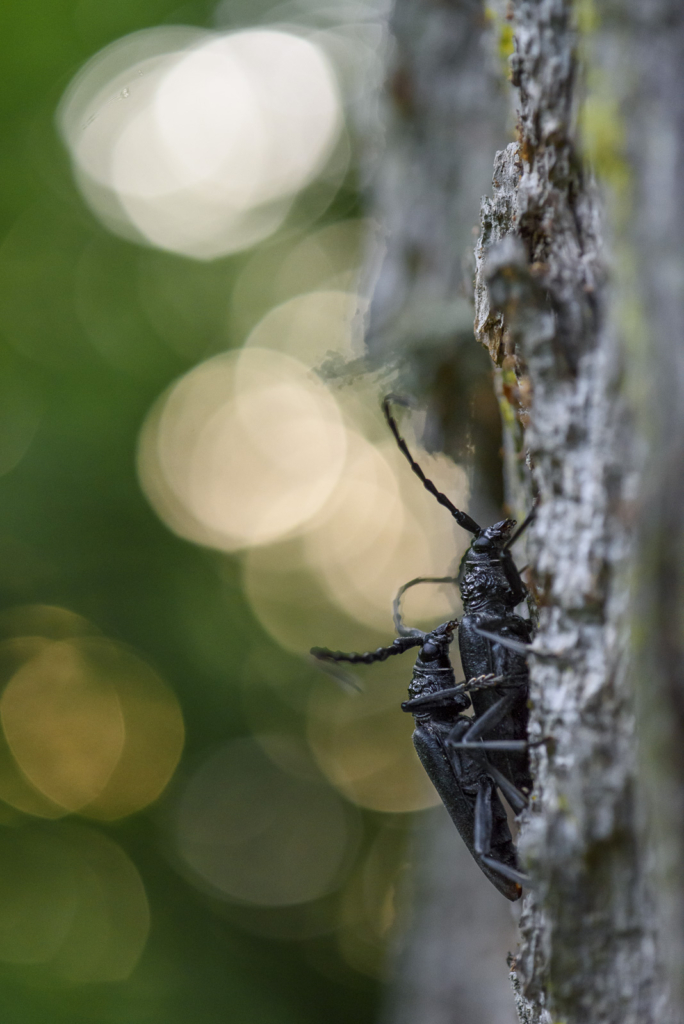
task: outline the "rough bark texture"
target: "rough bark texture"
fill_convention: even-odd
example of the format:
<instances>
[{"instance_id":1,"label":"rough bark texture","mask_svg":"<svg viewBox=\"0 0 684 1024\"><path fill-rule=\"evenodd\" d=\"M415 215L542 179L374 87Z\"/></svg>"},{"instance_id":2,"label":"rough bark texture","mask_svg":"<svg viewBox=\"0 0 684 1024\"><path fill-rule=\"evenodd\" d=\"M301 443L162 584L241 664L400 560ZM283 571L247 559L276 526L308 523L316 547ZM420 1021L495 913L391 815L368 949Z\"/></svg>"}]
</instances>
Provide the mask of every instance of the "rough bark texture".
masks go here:
<instances>
[{"instance_id":1,"label":"rough bark texture","mask_svg":"<svg viewBox=\"0 0 684 1024\"><path fill-rule=\"evenodd\" d=\"M511 497L517 504L525 485L519 456L524 455L540 505L530 536L532 582L541 612L535 649L557 655L554 659L532 657L532 739L549 739L532 754L536 790L523 826L520 848L536 887L526 899L521 925L522 943L515 970L523 994L523 1020L625 1024L664 1020L666 1011L656 955L656 924L642 848L629 662L629 574L634 552L633 522L638 450L622 390L623 356L609 312L601 222L596 190L584 174L577 144L578 69L571 3L566 0L518 0L512 76L520 91L519 141L496 156L493 199L483 202L483 230L478 249L476 333L505 374L517 379L500 390L510 420L521 424L508 446Z\"/></svg>"}]
</instances>

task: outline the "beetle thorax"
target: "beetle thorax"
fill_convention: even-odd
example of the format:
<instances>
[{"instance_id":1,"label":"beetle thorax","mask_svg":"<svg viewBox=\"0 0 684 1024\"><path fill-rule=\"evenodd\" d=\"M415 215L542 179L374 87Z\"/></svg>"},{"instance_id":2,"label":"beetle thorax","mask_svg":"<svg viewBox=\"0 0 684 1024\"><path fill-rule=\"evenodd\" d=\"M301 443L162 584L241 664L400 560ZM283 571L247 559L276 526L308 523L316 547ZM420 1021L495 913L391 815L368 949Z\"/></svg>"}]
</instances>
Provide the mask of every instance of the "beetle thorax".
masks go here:
<instances>
[{"instance_id":1,"label":"beetle thorax","mask_svg":"<svg viewBox=\"0 0 684 1024\"><path fill-rule=\"evenodd\" d=\"M493 614L502 614L513 609L518 602L508 577L503 568L502 560L488 557L475 560L471 556L466 563L461 589L464 611L474 612L486 609Z\"/></svg>"}]
</instances>

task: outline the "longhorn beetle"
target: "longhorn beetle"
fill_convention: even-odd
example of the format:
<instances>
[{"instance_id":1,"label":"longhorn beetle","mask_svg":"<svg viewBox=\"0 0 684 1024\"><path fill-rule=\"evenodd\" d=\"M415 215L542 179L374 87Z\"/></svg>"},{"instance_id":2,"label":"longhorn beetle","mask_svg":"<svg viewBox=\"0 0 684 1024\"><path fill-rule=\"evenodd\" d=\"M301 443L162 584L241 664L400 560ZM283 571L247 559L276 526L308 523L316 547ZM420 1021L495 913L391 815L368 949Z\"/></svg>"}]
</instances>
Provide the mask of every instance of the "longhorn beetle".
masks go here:
<instances>
[{"instance_id":1,"label":"longhorn beetle","mask_svg":"<svg viewBox=\"0 0 684 1024\"><path fill-rule=\"evenodd\" d=\"M511 901L519 898L526 879L520 871L499 790L517 814L525 807L531 783L527 754L528 684L526 649L532 638L532 623L513 613L527 593L509 549L531 520L532 513L514 533L515 522L509 518L484 529L440 492L413 458L391 412L390 402L402 400L389 396L383 401L383 412L399 447L426 489L450 512L458 524L475 536L461 564L460 585L464 614L460 624L454 618L427 633L403 625L399 603L406 589L423 582L458 582L453 578L420 578L403 585L394 601L394 624L398 635L391 646L360 654L313 648L311 654L322 660L371 664L419 647L408 699L401 708L415 716L414 743L421 762L474 859L496 888ZM457 686L448 650L456 628L466 681ZM471 693L474 718L461 714L471 705Z\"/></svg>"}]
</instances>

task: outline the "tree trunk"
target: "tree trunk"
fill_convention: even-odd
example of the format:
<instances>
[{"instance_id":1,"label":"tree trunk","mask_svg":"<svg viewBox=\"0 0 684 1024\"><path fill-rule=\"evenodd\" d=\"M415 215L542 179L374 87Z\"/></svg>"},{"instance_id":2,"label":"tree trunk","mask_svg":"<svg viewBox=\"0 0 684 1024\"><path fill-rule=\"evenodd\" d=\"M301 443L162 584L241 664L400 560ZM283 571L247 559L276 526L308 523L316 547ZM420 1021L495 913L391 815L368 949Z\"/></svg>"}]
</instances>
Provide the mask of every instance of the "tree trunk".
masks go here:
<instances>
[{"instance_id":1,"label":"tree trunk","mask_svg":"<svg viewBox=\"0 0 684 1024\"><path fill-rule=\"evenodd\" d=\"M614 217L620 226L620 269L616 307L632 312L625 331L632 356L631 390L639 409L648 449L640 507L641 545L637 560L635 613L640 644L636 678L643 769L655 838L657 889L663 950L679 1020L684 1019L684 633L684 225L684 8L679 0L624 0L606 10L604 33L613 46L600 65L604 80L609 80L618 52L620 73L612 85L614 107L619 110L628 170L629 216Z\"/></svg>"},{"instance_id":2,"label":"tree trunk","mask_svg":"<svg viewBox=\"0 0 684 1024\"><path fill-rule=\"evenodd\" d=\"M400 378L396 389L421 396L428 403L428 440L459 458L475 433L479 442L478 480L486 480L500 442L498 414L488 378L488 364L472 337L472 298L466 288L481 195L490 187L492 155L505 131L508 102L492 50L480 0L454 2L397 0L392 9L390 58L381 112L386 143L378 159L368 167L369 207L385 238L385 251L374 288L367 338L371 359L377 364L394 366ZM456 1021L485 1021L489 1024L513 1024L515 1013L505 962L507 952L515 948L515 926L510 910L472 861L443 808L418 818L414 845L410 906L394 951L394 981L382 1018L388 1024L451 1024ZM488 486L475 487L483 519L497 512ZM475 414L480 415L472 430L471 413L473 399L483 395ZM473 921L479 922L478 936L473 938ZM445 551L445 568L454 555Z\"/></svg>"},{"instance_id":3,"label":"tree trunk","mask_svg":"<svg viewBox=\"0 0 684 1024\"><path fill-rule=\"evenodd\" d=\"M530 1020L545 1020L549 1009L560 1020L610 1022L663 1021L663 995L655 953L655 919L642 850L629 659L629 571L634 558L634 501L639 460L634 425L624 394L624 352L611 314L601 204L578 150L579 72L572 5L564 0L521 0L516 5L516 51L512 60L513 83L520 89L519 139L496 157L493 200L484 202L477 288L476 332L506 376L515 376L502 396L521 425L522 449L540 505L530 536L533 587L541 613L535 648L555 657L532 657L530 738L547 740L532 753L535 790L520 838L521 853L536 886L527 898L521 925L522 947L516 965ZM518 485L522 459L508 473Z\"/></svg>"},{"instance_id":4,"label":"tree trunk","mask_svg":"<svg viewBox=\"0 0 684 1024\"><path fill-rule=\"evenodd\" d=\"M684 349L680 337L684 315L684 17L679 0L617 0L596 13L589 2L515 0L510 9L515 47L510 63L518 113L517 140L505 146L505 107L491 83L497 45L505 46L508 21L495 15L488 29L479 3L396 1L393 18L396 45L388 80L390 118L386 150L373 175L375 213L391 233L371 311L370 353L403 360L403 382L434 405L440 387L426 378L415 343L422 309L430 333L435 308L455 313L446 337L459 359L476 342L462 324L463 306L455 304L475 192L485 191L479 170L487 147L494 169L491 197L482 201L480 236L476 247L475 336L489 350L502 417L507 503L518 517L538 501L528 541L529 582L539 612L539 629L530 658L534 792L521 826L519 852L533 883L524 901L520 947L512 971L521 1021L587 1024L643 1024L682 1019L684 811L684 535ZM447 966L456 952L453 933L425 910L440 934L431 947ZM464 1019L457 1004L451 1016L422 1016L420 1022ZM656 895L648 869L654 848L659 869ZM661 966L661 947L674 984L672 1002ZM452 406L463 402L463 380L451 393ZM415 987L423 944L415 941ZM404 954L402 977L412 972ZM654 807L652 832L645 810ZM597 188L586 156L600 177ZM392 1020L409 1019L396 1008Z\"/></svg>"}]
</instances>

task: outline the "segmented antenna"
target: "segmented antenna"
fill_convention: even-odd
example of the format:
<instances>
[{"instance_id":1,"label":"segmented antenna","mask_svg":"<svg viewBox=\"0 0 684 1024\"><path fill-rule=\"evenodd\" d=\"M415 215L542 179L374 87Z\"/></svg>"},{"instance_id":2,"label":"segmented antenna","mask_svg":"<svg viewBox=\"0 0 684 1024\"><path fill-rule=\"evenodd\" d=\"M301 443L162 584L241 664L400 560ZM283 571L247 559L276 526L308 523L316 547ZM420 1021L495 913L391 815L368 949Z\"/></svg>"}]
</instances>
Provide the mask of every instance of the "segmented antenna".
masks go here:
<instances>
[{"instance_id":1,"label":"segmented antenna","mask_svg":"<svg viewBox=\"0 0 684 1024\"><path fill-rule=\"evenodd\" d=\"M432 583L436 584L445 583L458 583L457 577L420 577L412 580L400 587L393 601L393 619L396 632L401 636L426 636L420 630L404 626L401 615L400 606L401 599L404 593L410 588L421 583Z\"/></svg>"},{"instance_id":2,"label":"segmented antenna","mask_svg":"<svg viewBox=\"0 0 684 1024\"><path fill-rule=\"evenodd\" d=\"M384 661L391 656L401 654L413 647L420 646L425 638L422 632L419 636L404 636L396 639L390 647L381 647L372 652L358 653L353 652L349 653L314 647L310 652L316 659L337 662L342 661L354 664L370 664Z\"/></svg>"},{"instance_id":3,"label":"segmented antenna","mask_svg":"<svg viewBox=\"0 0 684 1024\"><path fill-rule=\"evenodd\" d=\"M382 406L385 417L400 449L407 459L412 470L419 478L425 487L436 499L442 505L447 508L460 526L475 535L479 535L482 531L472 518L454 506L448 497L437 489L435 485L426 475L418 463L414 460L406 443L400 433L396 422L390 409L391 402L406 405L406 401L396 395L389 395L383 401Z\"/></svg>"}]
</instances>

